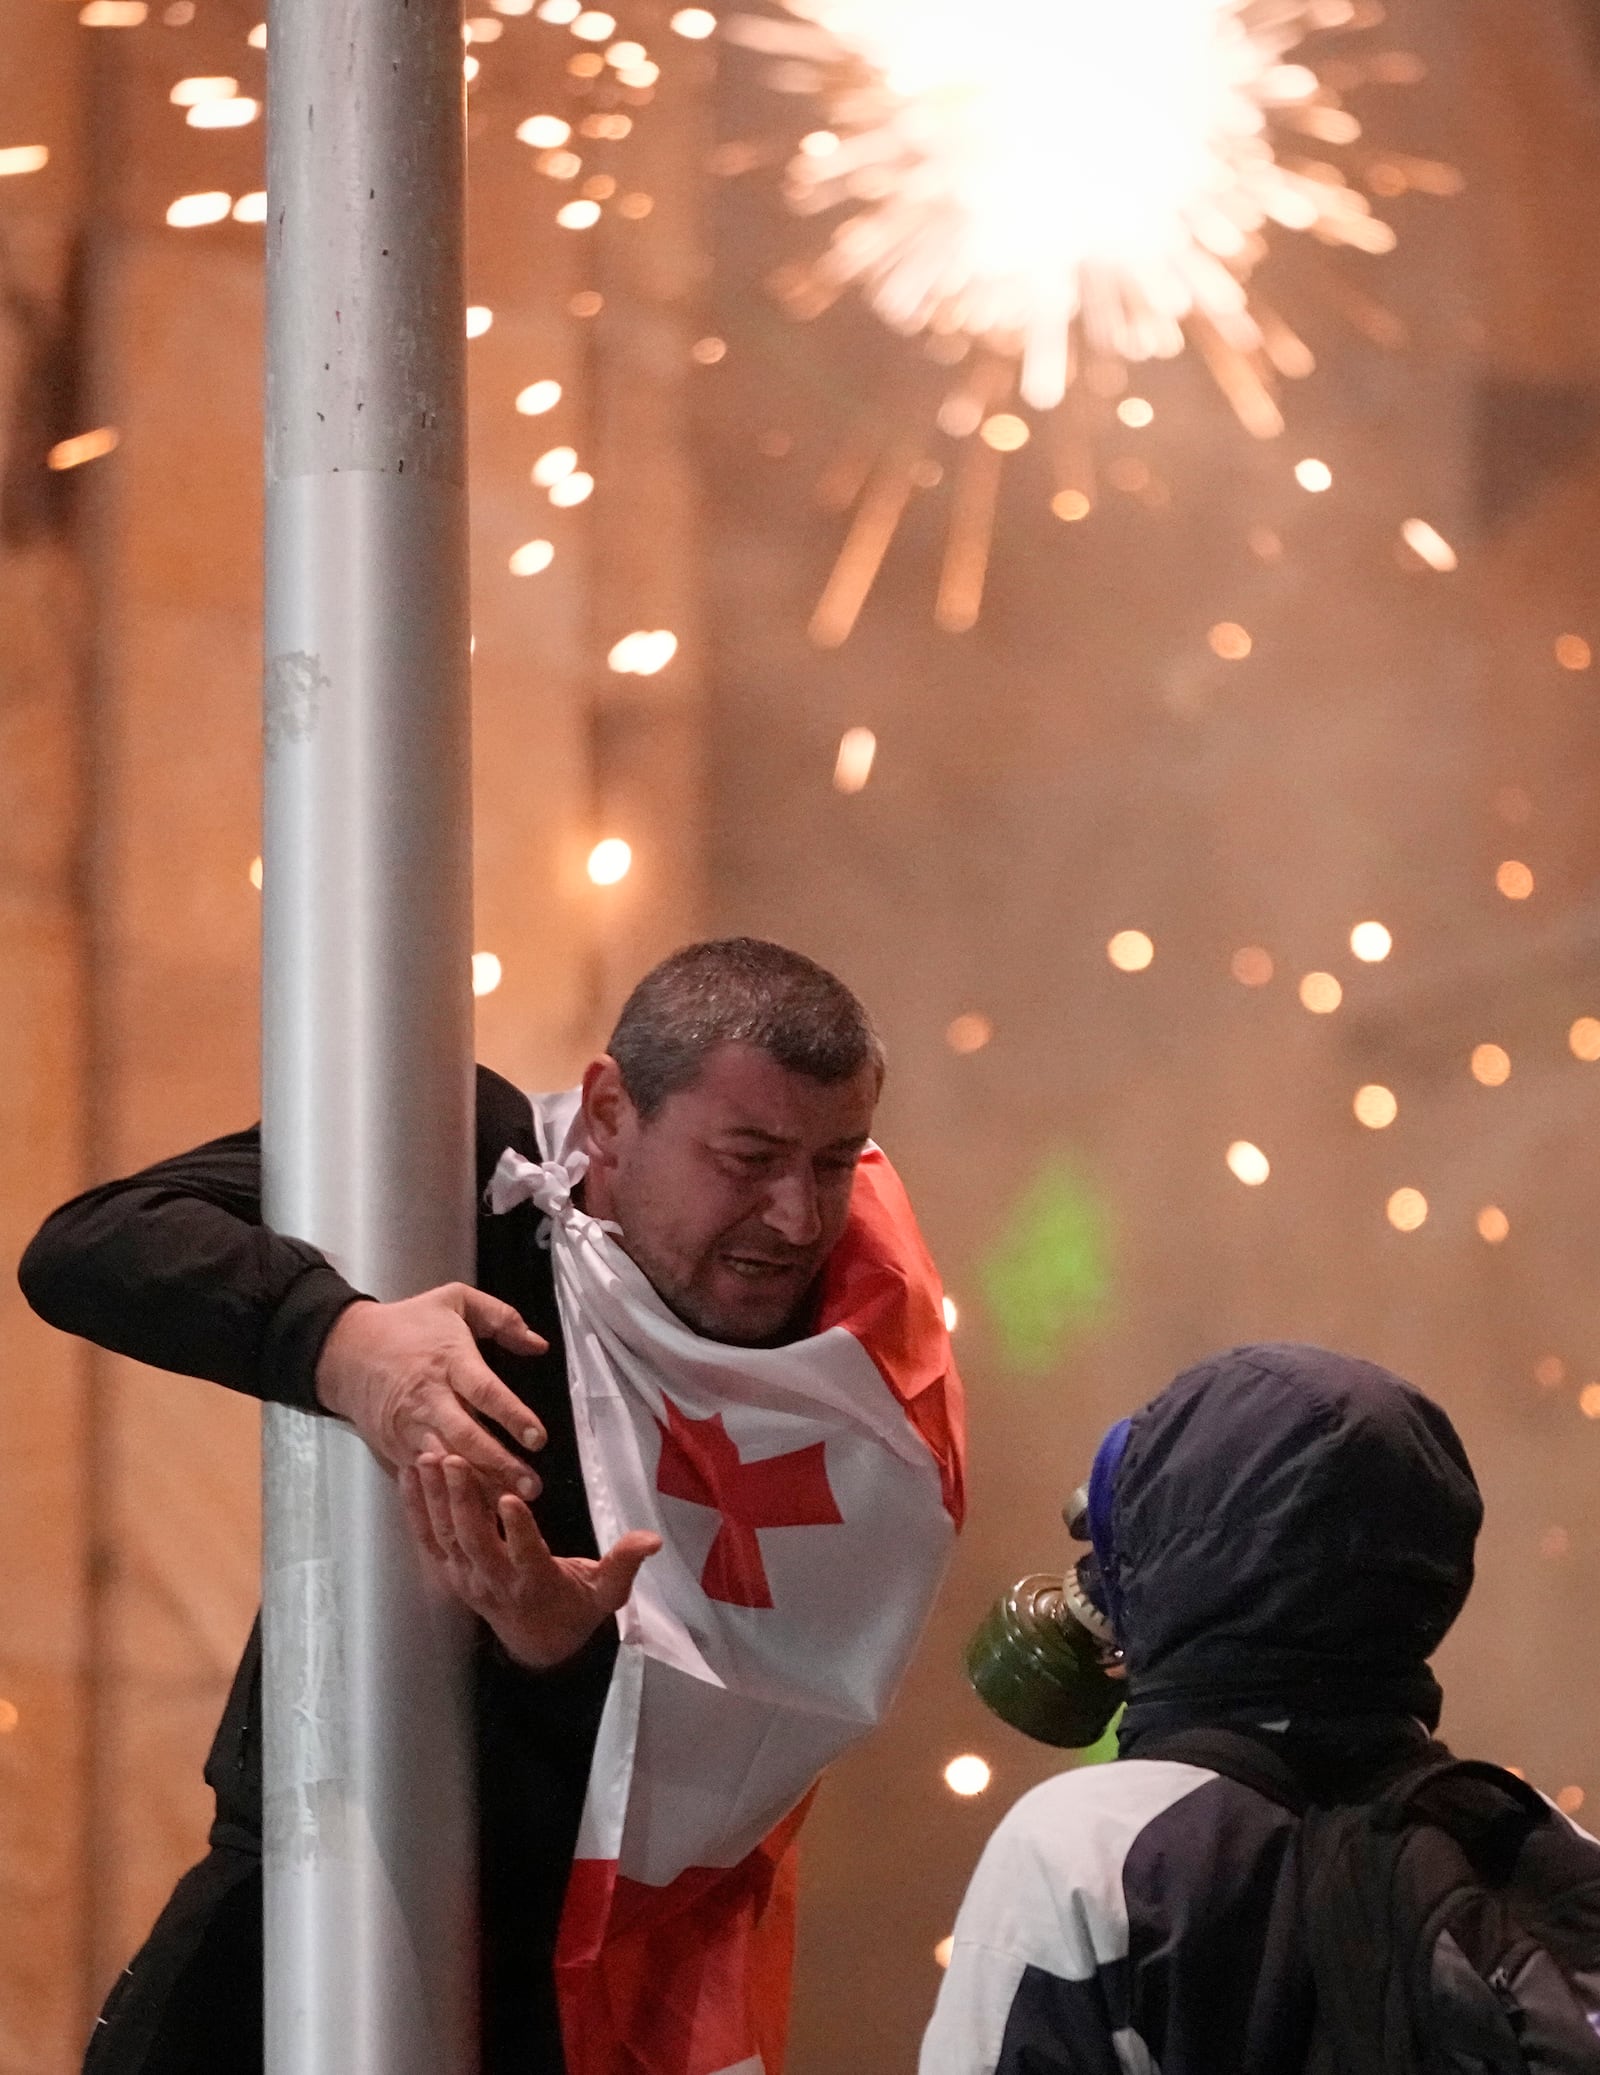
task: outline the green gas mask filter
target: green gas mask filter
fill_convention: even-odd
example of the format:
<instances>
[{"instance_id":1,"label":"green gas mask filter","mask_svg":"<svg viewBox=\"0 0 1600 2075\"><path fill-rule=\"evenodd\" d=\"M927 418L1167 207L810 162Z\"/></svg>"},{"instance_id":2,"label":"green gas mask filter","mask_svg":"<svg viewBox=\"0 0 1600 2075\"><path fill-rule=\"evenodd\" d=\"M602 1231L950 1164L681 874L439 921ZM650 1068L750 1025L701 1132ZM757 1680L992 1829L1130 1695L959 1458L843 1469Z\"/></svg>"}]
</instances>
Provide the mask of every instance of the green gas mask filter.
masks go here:
<instances>
[{"instance_id":1,"label":"green gas mask filter","mask_svg":"<svg viewBox=\"0 0 1600 2075\"><path fill-rule=\"evenodd\" d=\"M1122 1657L1111 1623L1090 1592L1095 1557L1088 1552L1061 1577L1046 1574L1025 1576L1000 1596L972 1636L965 1655L969 1683L992 1712L1030 1738L1058 1748L1083 1749L1099 1741L1126 1696ZM1081 1487L1063 1509L1063 1518L1074 1541L1088 1541L1087 1492Z\"/></svg>"}]
</instances>

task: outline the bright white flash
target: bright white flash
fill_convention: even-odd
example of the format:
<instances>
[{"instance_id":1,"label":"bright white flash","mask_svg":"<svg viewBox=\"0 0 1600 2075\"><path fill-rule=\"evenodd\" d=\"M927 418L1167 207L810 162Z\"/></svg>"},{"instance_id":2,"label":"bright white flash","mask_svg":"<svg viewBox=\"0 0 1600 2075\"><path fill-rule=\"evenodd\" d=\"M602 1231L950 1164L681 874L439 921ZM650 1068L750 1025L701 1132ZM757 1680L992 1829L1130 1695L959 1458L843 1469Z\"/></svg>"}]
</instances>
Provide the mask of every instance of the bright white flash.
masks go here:
<instances>
[{"instance_id":1,"label":"bright white flash","mask_svg":"<svg viewBox=\"0 0 1600 2075\"><path fill-rule=\"evenodd\" d=\"M1350 22L1352 0L784 0L795 21L736 21L731 34L794 61L824 83L828 128L808 136L787 172L790 198L804 212L845 209L820 268L829 279L858 284L892 327L977 337L1020 356L1023 397L1040 409L1058 402L1072 376L1075 339L1130 361L1178 354L1187 322L1207 318L1231 347L1249 354L1264 344L1246 289L1270 224L1371 250L1389 250L1394 236L1312 141L1348 141L1359 131L1311 69L1289 57L1308 32Z\"/></svg>"}]
</instances>

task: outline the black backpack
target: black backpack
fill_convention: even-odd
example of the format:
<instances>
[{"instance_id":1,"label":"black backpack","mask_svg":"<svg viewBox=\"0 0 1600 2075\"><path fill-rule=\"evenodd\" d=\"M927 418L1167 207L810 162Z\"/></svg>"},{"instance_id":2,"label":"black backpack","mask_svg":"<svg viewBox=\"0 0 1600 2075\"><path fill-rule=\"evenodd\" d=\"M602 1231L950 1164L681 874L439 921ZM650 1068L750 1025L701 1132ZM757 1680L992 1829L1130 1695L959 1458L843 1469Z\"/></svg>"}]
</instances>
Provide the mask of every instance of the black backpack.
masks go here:
<instances>
[{"instance_id":1,"label":"black backpack","mask_svg":"<svg viewBox=\"0 0 1600 2075\"><path fill-rule=\"evenodd\" d=\"M1295 1860L1302 1929L1316 2001L1305 2075L1600 2075L1600 1848L1570 1825L1527 1782L1495 1765L1455 1759L1439 1747L1370 1800L1323 1806L1311 1801L1289 1762L1258 1737L1222 1729L1199 1729L1151 1740L1138 1754L1201 1765L1264 1794L1301 1818Z\"/></svg>"}]
</instances>

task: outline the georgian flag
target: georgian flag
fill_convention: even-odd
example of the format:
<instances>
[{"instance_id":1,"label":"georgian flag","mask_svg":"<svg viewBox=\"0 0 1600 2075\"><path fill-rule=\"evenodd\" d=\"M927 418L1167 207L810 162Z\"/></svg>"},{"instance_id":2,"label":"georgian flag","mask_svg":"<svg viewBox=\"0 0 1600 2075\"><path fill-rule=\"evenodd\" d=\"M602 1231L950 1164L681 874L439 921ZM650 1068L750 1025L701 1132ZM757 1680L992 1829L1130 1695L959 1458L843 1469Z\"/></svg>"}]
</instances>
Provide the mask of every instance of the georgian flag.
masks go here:
<instances>
[{"instance_id":1,"label":"georgian flag","mask_svg":"<svg viewBox=\"0 0 1600 2075\"><path fill-rule=\"evenodd\" d=\"M571 1202L587 1158L575 1146L578 1096L534 1097L542 1165L507 1150L489 1188L495 1212L529 1199L546 1214L587 1496L601 1548L634 1528L662 1535L619 1618L620 1648L598 1740L555 1962L569 2075L780 2075L793 1948L794 1840L818 1774L881 1720L913 1651L946 1565L962 1510L962 1396L943 1319L941 1286L896 1173L875 1146L859 1162L846 1232L825 1267L817 1331L790 1346L750 1350L701 1338L672 1314L607 1228Z\"/></svg>"}]
</instances>

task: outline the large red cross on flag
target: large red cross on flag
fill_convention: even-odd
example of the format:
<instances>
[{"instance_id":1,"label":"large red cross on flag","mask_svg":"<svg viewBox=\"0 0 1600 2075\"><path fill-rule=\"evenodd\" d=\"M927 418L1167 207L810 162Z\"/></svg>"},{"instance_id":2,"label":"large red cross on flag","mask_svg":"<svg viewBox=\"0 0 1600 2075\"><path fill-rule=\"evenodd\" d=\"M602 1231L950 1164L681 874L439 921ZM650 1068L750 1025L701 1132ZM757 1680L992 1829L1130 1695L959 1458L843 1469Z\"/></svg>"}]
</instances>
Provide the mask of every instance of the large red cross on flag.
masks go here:
<instances>
[{"instance_id":1,"label":"large red cross on flag","mask_svg":"<svg viewBox=\"0 0 1600 2075\"><path fill-rule=\"evenodd\" d=\"M842 1520L827 1479L824 1444L819 1442L785 1454L745 1463L728 1434L720 1411L703 1419L690 1419L669 1396L663 1396L667 1413L657 1471L657 1491L717 1512L719 1524L699 1578L706 1597L736 1606L771 1608L773 1600L759 1545L758 1530L771 1527L840 1524Z\"/></svg>"},{"instance_id":2,"label":"large red cross on flag","mask_svg":"<svg viewBox=\"0 0 1600 2075\"><path fill-rule=\"evenodd\" d=\"M787 1346L751 1350L705 1340L676 1319L608 1230L573 1206L575 1096L535 1099L543 1166L506 1154L493 1186L497 1208L531 1198L547 1215L587 1497L602 1547L632 1527L663 1536L620 1619L620 1648L597 1746L556 1958L568 2075L780 2075L793 1930L793 1843L811 1786L826 1764L881 1720L929 1611L961 1514L962 1403L942 1314L942 1291L897 1176L876 1147L859 1163L847 1231L826 1267L815 1332Z\"/></svg>"}]
</instances>

